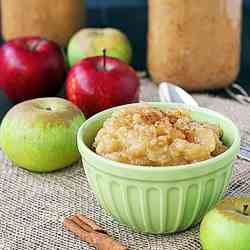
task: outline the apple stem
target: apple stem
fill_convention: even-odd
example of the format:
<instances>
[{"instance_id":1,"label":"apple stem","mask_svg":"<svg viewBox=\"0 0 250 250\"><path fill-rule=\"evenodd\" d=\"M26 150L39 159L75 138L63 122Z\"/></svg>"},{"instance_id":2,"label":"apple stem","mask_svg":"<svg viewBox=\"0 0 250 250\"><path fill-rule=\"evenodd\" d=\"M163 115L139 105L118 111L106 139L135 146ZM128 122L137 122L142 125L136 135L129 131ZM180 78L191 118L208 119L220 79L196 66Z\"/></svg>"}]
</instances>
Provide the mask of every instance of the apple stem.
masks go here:
<instances>
[{"instance_id":1,"label":"apple stem","mask_svg":"<svg viewBox=\"0 0 250 250\"><path fill-rule=\"evenodd\" d=\"M102 50L103 54L103 67L105 71L106 69L106 49L105 48Z\"/></svg>"},{"instance_id":2,"label":"apple stem","mask_svg":"<svg viewBox=\"0 0 250 250\"><path fill-rule=\"evenodd\" d=\"M243 205L243 214L247 216L248 216L247 209L248 209L248 205L246 204L247 205Z\"/></svg>"},{"instance_id":3,"label":"apple stem","mask_svg":"<svg viewBox=\"0 0 250 250\"><path fill-rule=\"evenodd\" d=\"M33 42L33 43L28 45L29 49L32 51L33 51L40 45L40 41L37 41Z\"/></svg>"}]
</instances>

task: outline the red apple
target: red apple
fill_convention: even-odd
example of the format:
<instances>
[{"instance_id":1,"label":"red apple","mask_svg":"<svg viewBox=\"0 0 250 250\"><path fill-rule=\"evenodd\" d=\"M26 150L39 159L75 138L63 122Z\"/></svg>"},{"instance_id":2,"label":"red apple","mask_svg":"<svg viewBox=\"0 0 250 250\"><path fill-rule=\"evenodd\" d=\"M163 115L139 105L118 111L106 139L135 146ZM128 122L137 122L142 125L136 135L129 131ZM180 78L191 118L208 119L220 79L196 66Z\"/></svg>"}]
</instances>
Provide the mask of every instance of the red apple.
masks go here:
<instances>
[{"instance_id":1,"label":"red apple","mask_svg":"<svg viewBox=\"0 0 250 250\"><path fill-rule=\"evenodd\" d=\"M23 37L7 41L0 49L0 86L11 100L15 102L20 102L32 98L55 95L63 84L66 76L66 66L63 53L59 46L55 42L38 37Z\"/></svg>"},{"instance_id":2,"label":"red apple","mask_svg":"<svg viewBox=\"0 0 250 250\"><path fill-rule=\"evenodd\" d=\"M127 64L117 59L104 56L99 56L95 57L92 57L82 60L71 69L67 78L66 89L67 98L79 107L87 117L88 117L100 111L116 106L129 103L138 102L139 96L139 79L135 71Z\"/></svg>"}]
</instances>

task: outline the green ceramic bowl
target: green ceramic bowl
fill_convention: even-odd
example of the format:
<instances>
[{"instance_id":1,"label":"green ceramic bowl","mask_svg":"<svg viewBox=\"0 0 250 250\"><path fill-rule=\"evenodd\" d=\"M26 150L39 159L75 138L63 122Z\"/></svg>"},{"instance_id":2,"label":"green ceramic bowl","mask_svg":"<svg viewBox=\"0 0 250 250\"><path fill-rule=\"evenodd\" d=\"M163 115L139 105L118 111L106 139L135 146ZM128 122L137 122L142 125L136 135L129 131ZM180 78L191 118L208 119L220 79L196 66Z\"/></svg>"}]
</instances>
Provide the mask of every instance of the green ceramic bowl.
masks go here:
<instances>
[{"instance_id":1,"label":"green ceramic bowl","mask_svg":"<svg viewBox=\"0 0 250 250\"><path fill-rule=\"evenodd\" d=\"M89 148L93 141L97 132L102 126L104 121L111 115L113 111L122 107L113 108L97 114L85 122L79 130L78 135L78 145L87 177L90 185L97 197L99 202L103 208L121 223L129 226L136 231L140 232L159 233L171 233L184 230L199 222L207 211L213 207L223 196L223 194L230 180L232 169L232 164L240 147L240 136L237 128L232 121L221 115L213 111L203 108L177 104L163 103L150 103L154 106L162 109L175 108L186 108L192 111L192 115L193 119L218 124L224 131L223 141L230 146L228 150L222 154L214 158L204 161L187 165L172 167L146 167L130 165L116 162L106 159L98 155Z\"/></svg>"}]
</instances>

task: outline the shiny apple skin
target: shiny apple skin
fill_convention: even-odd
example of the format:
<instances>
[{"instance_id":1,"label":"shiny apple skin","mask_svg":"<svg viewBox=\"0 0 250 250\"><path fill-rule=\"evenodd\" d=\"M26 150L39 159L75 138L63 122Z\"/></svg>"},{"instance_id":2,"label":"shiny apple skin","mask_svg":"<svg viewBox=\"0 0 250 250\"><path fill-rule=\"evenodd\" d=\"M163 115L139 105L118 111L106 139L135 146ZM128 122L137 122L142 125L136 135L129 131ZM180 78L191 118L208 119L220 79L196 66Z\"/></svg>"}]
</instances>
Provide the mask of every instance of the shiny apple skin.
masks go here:
<instances>
[{"instance_id":1,"label":"shiny apple skin","mask_svg":"<svg viewBox=\"0 0 250 250\"><path fill-rule=\"evenodd\" d=\"M130 103L138 102L139 98L139 79L134 69L127 64L118 59L106 57L106 63L104 68L104 56L97 56L84 59L74 66L73 66L68 75L66 83L66 94L68 99L75 104L82 110L86 117L90 117L96 113L112 107Z\"/></svg>"},{"instance_id":2,"label":"shiny apple skin","mask_svg":"<svg viewBox=\"0 0 250 250\"><path fill-rule=\"evenodd\" d=\"M64 83L66 76L66 65L63 53L60 47L55 42L38 37L24 37L20 38L14 39L3 44L0 49L0 86L9 98L11 100L16 103L29 99L32 99L37 97L52 96L58 92Z\"/></svg>"}]
</instances>

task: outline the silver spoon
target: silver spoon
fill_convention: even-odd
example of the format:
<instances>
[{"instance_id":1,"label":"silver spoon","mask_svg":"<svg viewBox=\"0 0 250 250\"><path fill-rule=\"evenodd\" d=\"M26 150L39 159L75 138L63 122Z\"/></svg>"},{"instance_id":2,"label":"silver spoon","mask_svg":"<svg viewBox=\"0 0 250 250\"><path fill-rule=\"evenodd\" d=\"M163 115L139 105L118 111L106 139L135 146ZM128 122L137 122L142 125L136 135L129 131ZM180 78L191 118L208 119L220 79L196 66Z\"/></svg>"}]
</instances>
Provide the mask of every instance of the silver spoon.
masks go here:
<instances>
[{"instance_id":1,"label":"silver spoon","mask_svg":"<svg viewBox=\"0 0 250 250\"><path fill-rule=\"evenodd\" d=\"M171 102L187 104L188 105L199 106L195 99L183 89L173 84L165 82L162 82L159 86L159 96L161 101L164 102ZM237 156L239 158L250 162L250 147L246 145L241 145L240 147L240 151Z\"/></svg>"}]
</instances>

